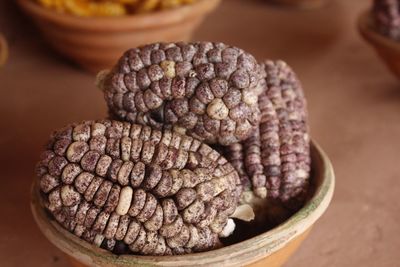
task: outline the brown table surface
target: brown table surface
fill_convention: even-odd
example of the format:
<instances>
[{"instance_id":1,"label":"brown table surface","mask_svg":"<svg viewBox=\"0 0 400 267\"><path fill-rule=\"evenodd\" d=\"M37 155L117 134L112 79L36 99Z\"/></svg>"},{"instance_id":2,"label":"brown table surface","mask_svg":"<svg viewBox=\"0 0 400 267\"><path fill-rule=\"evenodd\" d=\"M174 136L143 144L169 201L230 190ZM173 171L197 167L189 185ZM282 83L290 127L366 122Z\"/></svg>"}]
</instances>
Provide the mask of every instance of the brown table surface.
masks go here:
<instances>
[{"instance_id":1,"label":"brown table surface","mask_svg":"<svg viewBox=\"0 0 400 267\"><path fill-rule=\"evenodd\" d=\"M308 98L312 135L322 146L333 161L337 177L337 184L333 201L326 214L318 221L309 237L285 266L399 266L400 230L400 164L399 160L400 146L400 82L393 77L374 53L360 37L355 26L357 15L368 7L370 1L331 0L322 10L302 11L272 7L260 1L246 0L226 0L220 7L201 27L195 36L196 40L218 40L244 48L259 58L284 59L295 69L302 82ZM29 208L29 189L33 176L33 170L43 144L52 130L74 121L105 117L106 109L101 93L94 87L94 77L69 63L48 48L31 25L9 1L0 1L0 29L8 38L11 48L9 62L0 71L0 162L1 166L0 205L0 266L69 266L60 251L51 245L41 234L34 223Z\"/></svg>"}]
</instances>

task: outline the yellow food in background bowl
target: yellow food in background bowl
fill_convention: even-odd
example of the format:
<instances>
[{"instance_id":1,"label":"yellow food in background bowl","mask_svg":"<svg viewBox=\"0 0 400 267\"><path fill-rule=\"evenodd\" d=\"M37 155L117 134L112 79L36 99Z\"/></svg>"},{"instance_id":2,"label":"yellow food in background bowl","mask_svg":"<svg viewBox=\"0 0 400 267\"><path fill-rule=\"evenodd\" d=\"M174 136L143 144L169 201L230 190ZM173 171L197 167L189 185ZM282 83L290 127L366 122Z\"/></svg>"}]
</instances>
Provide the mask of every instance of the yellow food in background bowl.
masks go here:
<instances>
[{"instance_id":1,"label":"yellow food in background bowl","mask_svg":"<svg viewBox=\"0 0 400 267\"><path fill-rule=\"evenodd\" d=\"M6 63L8 56L8 46L5 38L0 32L0 67L4 65Z\"/></svg>"},{"instance_id":2,"label":"yellow food in background bowl","mask_svg":"<svg viewBox=\"0 0 400 267\"><path fill-rule=\"evenodd\" d=\"M124 6L124 15L115 15L110 18L110 14L116 14L116 12L101 12L102 16L98 13L85 11L89 3L104 3L105 0L55 0L16 0L19 5L38 27L49 44L61 54L77 63L87 70L94 73L112 67L118 58L127 50L147 43L188 41L194 32L210 12L216 9L221 0L159 0L155 2L148 2L153 0L108 0L108 3L115 3ZM77 16L67 11L65 5L66 1L74 3L80 3L78 7L84 7ZM163 8L176 5L177 1L181 4L175 8ZM162 2L164 7L160 7Z\"/></svg>"},{"instance_id":3,"label":"yellow food in background bowl","mask_svg":"<svg viewBox=\"0 0 400 267\"><path fill-rule=\"evenodd\" d=\"M123 16L129 14L135 14L146 13L161 10L169 9L193 3L198 0L34 0L44 7L60 12L84 17L111 16Z\"/></svg>"}]
</instances>

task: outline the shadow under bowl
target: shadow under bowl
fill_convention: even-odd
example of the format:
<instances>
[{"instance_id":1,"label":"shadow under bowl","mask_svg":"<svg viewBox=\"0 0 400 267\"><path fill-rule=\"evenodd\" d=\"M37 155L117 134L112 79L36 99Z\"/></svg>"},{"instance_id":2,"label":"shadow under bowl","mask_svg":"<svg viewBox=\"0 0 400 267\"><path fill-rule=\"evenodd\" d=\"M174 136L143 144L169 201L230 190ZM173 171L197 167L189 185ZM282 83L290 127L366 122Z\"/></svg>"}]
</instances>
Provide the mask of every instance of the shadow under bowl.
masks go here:
<instances>
[{"instance_id":1,"label":"shadow under bowl","mask_svg":"<svg viewBox=\"0 0 400 267\"><path fill-rule=\"evenodd\" d=\"M43 207L39 194L38 185L34 183L32 189L32 198L31 207L35 220L43 234L57 247L70 257L72 265L78 267L92 266L113 267L152 266L168 266L172 267L185 266L250 266L254 267L259 266L277 267L283 265L296 250L309 233L313 225L327 209L333 195L335 179L332 166L328 157L316 143L312 141L311 148L312 170L312 194L304 206L287 220L273 229L238 243L211 251L175 256L150 256L128 255L118 256L82 240L61 227L56 221L48 217Z\"/></svg>"},{"instance_id":2,"label":"shadow under bowl","mask_svg":"<svg viewBox=\"0 0 400 267\"><path fill-rule=\"evenodd\" d=\"M400 79L400 42L391 39L379 33L374 26L374 22L371 15L371 11L365 11L359 16L358 21L358 29L361 35L374 49L379 56L384 62L394 75L395 74Z\"/></svg>"},{"instance_id":3,"label":"shadow under bowl","mask_svg":"<svg viewBox=\"0 0 400 267\"><path fill-rule=\"evenodd\" d=\"M52 47L60 53L91 72L96 72L113 66L126 50L145 44L157 42L165 42L188 41L197 27L203 20L205 16L217 7L221 0L200 0L193 4L183 6L178 8L150 13L115 17L81 17L57 12L43 7L31 0L17 0L18 4L33 20Z\"/></svg>"}]
</instances>

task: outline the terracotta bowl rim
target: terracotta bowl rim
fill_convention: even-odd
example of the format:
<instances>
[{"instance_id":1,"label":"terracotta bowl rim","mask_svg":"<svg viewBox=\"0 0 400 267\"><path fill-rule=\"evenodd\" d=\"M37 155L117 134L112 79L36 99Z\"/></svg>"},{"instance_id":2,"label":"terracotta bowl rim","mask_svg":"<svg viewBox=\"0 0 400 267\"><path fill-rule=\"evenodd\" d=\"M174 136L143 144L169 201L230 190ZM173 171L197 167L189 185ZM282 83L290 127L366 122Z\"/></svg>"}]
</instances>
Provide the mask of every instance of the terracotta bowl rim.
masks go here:
<instances>
[{"instance_id":1,"label":"terracotta bowl rim","mask_svg":"<svg viewBox=\"0 0 400 267\"><path fill-rule=\"evenodd\" d=\"M78 260L83 260L90 266L97 266L95 259L105 262L113 263L113 266L138 266L154 265L167 266L179 266L187 264L189 266L195 262L207 266L213 264L226 262L226 259L235 257L241 259L246 257L246 253L250 253L256 249L259 250L257 255L258 259L254 259L254 261L281 249L287 243L303 233L312 226L327 209L332 198L335 185L335 178L333 168L329 159L325 153L315 141L311 141L311 154L314 164L320 164L320 177L313 195L303 207L286 221L274 228L266 232L246 240L218 249L205 252L174 256L163 256L115 255L108 251L99 248L82 240L63 228L55 221L49 220L40 201L39 197L37 184L34 182L32 188L32 194L31 209L35 220L43 234L56 246L70 256ZM272 244L277 246L271 250L268 246ZM283 243L275 244L275 241Z\"/></svg>"},{"instance_id":2,"label":"terracotta bowl rim","mask_svg":"<svg viewBox=\"0 0 400 267\"><path fill-rule=\"evenodd\" d=\"M372 10L369 9L363 12L359 15L357 23L358 25L358 29L363 38L372 44L382 46L393 51L400 53L400 41L396 41L378 32L375 27L371 16Z\"/></svg>"},{"instance_id":3,"label":"terracotta bowl rim","mask_svg":"<svg viewBox=\"0 0 400 267\"><path fill-rule=\"evenodd\" d=\"M202 16L212 11L222 0L198 0L198 2L171 9L141 14L136 14L123 16L109 17L81 17L69 14L61 13L52 10L41 6L32 0L17 0L17 2L23 10L34 18L43 20L52 23L62 25L66 27L99 31L111 30L115 31L117 30L122 31L127 30L157 27L159 25L166 25L179 23L183 23L190 18Z\"/></svg>"}]
</instances>

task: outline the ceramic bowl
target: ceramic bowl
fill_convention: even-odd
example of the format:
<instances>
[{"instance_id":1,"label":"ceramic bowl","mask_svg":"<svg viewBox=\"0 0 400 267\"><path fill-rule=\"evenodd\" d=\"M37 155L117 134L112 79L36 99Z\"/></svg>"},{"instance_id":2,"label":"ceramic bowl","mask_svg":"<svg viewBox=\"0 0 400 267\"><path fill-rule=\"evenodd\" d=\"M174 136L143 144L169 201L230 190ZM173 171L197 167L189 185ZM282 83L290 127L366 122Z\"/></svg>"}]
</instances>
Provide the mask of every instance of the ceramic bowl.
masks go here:
<instances>
[{"instance_id":1,"label":"ceramic bowl","mask_svg":"<svg viewBox=\"0 0 400 267\"><path fill-rule=\"evenodd\" d=\"M204 17L218 6L220 0L200 0L196 3L173 9L145 14L116 17L79 17L67 14L58 13L40 6L32 0L17 0L20 6L33 20L49 43L59 52L91 72L97 72L103 69L110 68L127 49L149 43L159 42L188 41L196 28L203 21Z\"/></svg>"},{"instance_id":2,"label":"ceramic bowl","mask_svg":"<svg viewBox=\"0 0 400 267\"><path fill-rule=\"evenodd\" d=\"M58 223L47 216L40 201L37 184L33 185L31 206L34 217L41 231L49 240L69 257L73 266L80 267L93 266L100 267L164 266L176 267L181 266L216 266L220 267L227 266L260 266L277 267L282 265L297 249L301 243L307 236L313 225L326 210L331 200L334 189L334 172L328 157L316 143L312 143L311 149L312 165L312 194L306 204L296 213L287 220L271 230L241 242L218 249L206 252L175 256L142 256L130 255L118 256L88 243L80 239L62 228Z\"/></svg>"},{"instance_id":3,"label":"ceramic bowl","mask_svg":"<svg viewBox=\"0 0 400 267\"><path fill-rule=\"evenodd\" d=\"M326 2L328 0L268 0L271 2L275 4L277 4L290 7L304 9L310 9L319 8L323 6Z\"/></svg>"},{"instance_id":4,"label":"ceramic bowl","mask_svg":"<svg viewBox=\"0 0 400 267\"><path fill-rule=\"evenodd\" d=\"M370 11L366 11L359 16L358 23L358 27L359 31L364 39L374 48L376 52L379 56L385 63L392 72L400 79L400 42L391 39L379 33L376 29Z\"/></svg>"}]
</instances>

